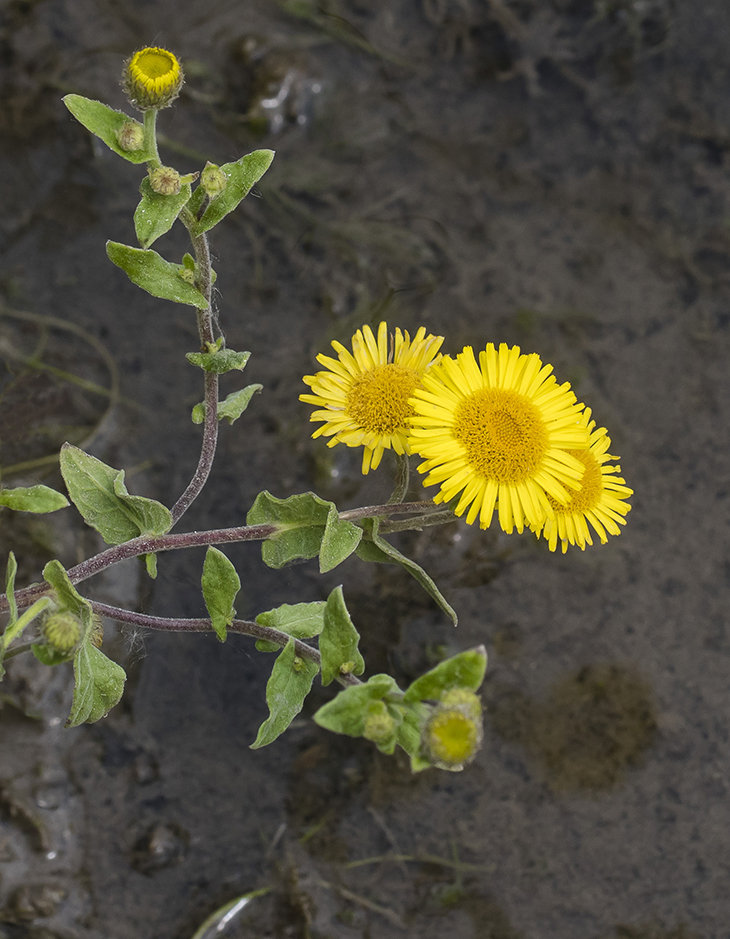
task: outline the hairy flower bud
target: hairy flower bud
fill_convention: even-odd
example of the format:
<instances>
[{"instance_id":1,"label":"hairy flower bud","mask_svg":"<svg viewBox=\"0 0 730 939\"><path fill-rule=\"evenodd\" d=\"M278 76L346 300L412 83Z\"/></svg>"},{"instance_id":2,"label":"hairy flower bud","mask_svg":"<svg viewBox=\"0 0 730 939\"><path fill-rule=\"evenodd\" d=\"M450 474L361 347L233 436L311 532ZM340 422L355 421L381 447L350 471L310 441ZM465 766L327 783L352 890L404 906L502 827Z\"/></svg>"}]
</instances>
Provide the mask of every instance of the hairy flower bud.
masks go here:
<instances>
[{"instance_id":1,"label":"hairy flower bud","mask_svg":"<svg viewBox=\"0 0 730 939\"><path fill-rule=\"evenodd\" d=\"M181 186L181 179L180 175L174 168L162 166L155 169L150 172L149 177L151 188L156 192L163 195L176 195L180 192Z\"/></svg>"},{"instance_id":2,"label":"hairy flower bud","mask_svg":"<svg viewBox=\"0 0 730 939\"><path fill-rule=\"evenodd\" d=\"M120 129L117 133L117 139L122 150L129 151L137 151L143 148L144 144L144 129L137 121L127 121Z\"/></svg>"},{"instance_id":3,"label":"hairy flower bud","mask_svg":"<svg viewBox=\"0 0 730 939\"><path fill-rule=\"evenodd\" d=\"M370 704L369 711L364 724L363 736L367 739L377 744L386 744L393 736L396 726L394 718L389 714L385 705L381 700Z\"/></svg>"},{"instance_id":4,"label":"hairy flower bud","mask_svg":"<svg viewBox=\"0 0 730 939\"><path fill-rule=\"evenodd\" d=\"M227 178L220 167L208 161L201 173L200 180L200 184L210 198L213 198L222 192L226 187L228 183Z\"/></svg>"},{"instance_id":5,"label":"hairy flower bud","mask_svg":"<svg viewBox=\"0 0 730 939\"><path fill-rule=\"evenodd\" d=\"M125 64L123 74L123 88L132 105L142 111L167 107L176 99L184 81L183 70L177 58L170 51L157 47L149 47L136 52Z\"/></svg>"},{"instance_id":6,"label":"hairy flower bud","mask_svg":"<svg viewBox=\"0 0 730 939\"><path fill-rule=\"evenodd\" d=\"M482 742L481 704L477 696L466 690L457 688L446 691L424 729L422 740L425 752L433 764L444 769L458 771L475 756Z\"/></svg>"},{"instance_id":7,"label":"hairy flower bud","mask_svg":"<svg viewBox=\"0 0 730 939\"><path fill-rule=\"evenodd\" d=\"M62 653L70 653L80 641L82 634L82 625L79 618L68 612L54 613L46 619L42 626L42 632L48 644L54 649Z\"/></svg>"}]
</instances>

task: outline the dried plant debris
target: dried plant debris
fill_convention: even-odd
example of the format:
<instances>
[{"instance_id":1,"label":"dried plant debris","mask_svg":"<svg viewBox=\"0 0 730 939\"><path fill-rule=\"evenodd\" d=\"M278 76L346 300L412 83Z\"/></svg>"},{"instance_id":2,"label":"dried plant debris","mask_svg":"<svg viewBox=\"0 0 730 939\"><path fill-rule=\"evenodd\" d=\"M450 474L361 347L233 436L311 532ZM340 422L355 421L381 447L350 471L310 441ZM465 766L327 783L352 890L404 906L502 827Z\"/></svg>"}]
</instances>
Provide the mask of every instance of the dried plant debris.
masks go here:
<instances>
[{"instance_id":1,"label":"dried plant debris","mask_svg":"<svg viewBox=\"0 0 730 939\"><path fill-rule=\"evenodd\" d=\"M535 701L516 689L501 688L488 705L494 730L506 740L520 743L542 767L552 788L557 791L605 790L621 782L627 768L637 765L654 740L656 729L656 710L650 687L631 667L618 664L595 664L586 666L554 684L544 701Z\"/></svg>"}]
</instances>

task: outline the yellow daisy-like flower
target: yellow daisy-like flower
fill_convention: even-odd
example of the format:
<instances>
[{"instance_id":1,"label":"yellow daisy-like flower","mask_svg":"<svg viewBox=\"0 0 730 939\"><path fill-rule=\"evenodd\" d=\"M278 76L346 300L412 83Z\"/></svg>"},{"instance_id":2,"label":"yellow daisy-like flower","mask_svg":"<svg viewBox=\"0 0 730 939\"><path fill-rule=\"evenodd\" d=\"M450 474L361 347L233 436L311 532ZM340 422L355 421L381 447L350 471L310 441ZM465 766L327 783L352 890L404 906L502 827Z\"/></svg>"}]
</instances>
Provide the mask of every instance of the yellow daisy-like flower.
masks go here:
<instances>
[{"instance_id":1,"label":"yellow daisy-like flower","mask_svg":"<svg viewBox=\"0 0 730 939\"><path fill-rule=\"evenodd\" d=\"M580 490L585 465L570 451L588 448L589 436L586 426L579 421L581 409L568 383L558 385L552 374L552 366L543 364L538 354L522 355L518 346L510 348L501 343L498 351L491 342L476 360L472 347L467 347L454 359L446 355L423 377L422 388L414 392L410 442L411 449L426 459L417 469L427 474L424 485L441 484L433 501L445 504L461 493L455 512L461 516L469 506L466 522L472 525L478 516L481 529L490 526L496 504L500 526L507 532L522 531L526 523L537 528L554 512L552 505L568 503L571 490Z\"/></svg>"},{"instance_id":2,"label":"yellow daisy-like flower","mask_svg":"<svg viewBox=\"0 0 730 939\"><path fill-rule=\"evenodd\" d=\"M309 420L325 422L311 436L330 436L329 447L342 443L350 447L364 446L362 466L363 475L378 467L385 449L393 449L398 454L409 453L407 422L414 412L410 400L439 351L444 338L426 334L425 327L420 327L412 341L408 332L396 328L393 348L389 351L387 324L381 321L376 338L367 324L352 337L352 354L338 341L331 342L338 359L320 354L316 360L327 369L312 376L304 376L303 381L311 387L313 394L300 394L300 400L317 406Z\"/></svg>"},{"instance_id":3,"label":"yellow daisy-like flower","mask_svg":"<svg viewBox=\"0 0 730 939\"><path fill-rule=\"evenodd\" d=\"M633 490L627 487L623 478L616 474L622 472L619 465L606 465L608 461L619 459L607 452L610 445L610 439L605 428L595 429L595 421L590 420L591 410L587 407L581 416L581 422L590 433L589 448L570 451L585 467L581 491L571 494L568 504L559 504L550 498L555 517L546 519L542 525L534 528L537 535L542 535L547 540L551 551L555 551L560 538L563 554L569 545L578 545L583 551L586 544L593 545L588 522L599 536L601 543L607 543L607 532L613 535L621 534L618 525L625 525L625 516L632 507L624 500L634 494Z\"/></svg>"},{"instance_id":4,"label":"yellow daisy-like flower","mask_svg":"<svg viewBox=\"0 0 730 939\"><path fill-rule=\"evenodd\" d=\"M168 107L177 97L184 81L184 75L180 63L173 53L159 47L147 47L135 53L129 61L125 63L123 78L124 89L131 103L141 111Z\"/></svg>"}]
</instances>

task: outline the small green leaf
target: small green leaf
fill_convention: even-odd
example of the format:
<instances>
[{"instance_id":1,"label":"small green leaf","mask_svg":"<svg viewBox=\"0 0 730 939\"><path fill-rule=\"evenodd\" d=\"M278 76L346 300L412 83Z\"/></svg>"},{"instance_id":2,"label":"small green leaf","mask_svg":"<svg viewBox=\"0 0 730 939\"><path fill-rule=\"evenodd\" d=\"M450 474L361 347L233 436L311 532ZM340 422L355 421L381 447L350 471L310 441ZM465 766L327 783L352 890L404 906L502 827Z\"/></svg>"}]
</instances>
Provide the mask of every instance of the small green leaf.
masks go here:
<instances>
[{"instance_id":1,"label":"small green leaf","mask_svg":"<svg viewBox=\"0 0 730 939\"><path fill-rule=\"evenodd\" d=\"M487 665L487 653L485 647L481 645L445 660L413 682L406 691L404 699L405 703L429 700L438 701L444 692L452 687L461 688L474 692L479 688L483 681Z\"/></svg>"},{"instance_id":2,"label":"small green leaf","mask_svg":"<svg viewBox=\"0 0 730 939\"><path fill-rule=\"evenodd\" d=\"M193 191L190 202L188 204L189 211L197 218L207 195L205 190L202 186L198 185L196 189Z\"/></svg>"},{"instance_id":3,"label":"small green leaf","mask_svg":"<svg viewBox=\"0 0 730 939\"><path fill-rule=\"evenodd\" d=\"M171 229L175 221L191 196L191 187L189 183L182 184L179 194L173 195L163 195L154 191L151 186L149 178L145 177L142 181L140 187L142 198L135 211L134 218L135 230L139 241L143 248L149 248L154 241ZM183 262L183 268L188 269L187 265Z\"/></svg>"},{"instance_id":4,"label":"small green leaf","mask_svg":"<svg viewBox=\"0 0 730 939\"><path fill-rule=\"evenodd\" d=\"M404 707L404 719L397 732L397 743L410 757L412 772L419 772L431 767L432 763L421 755L422 746L421 739L422 731L429 714L428 710L424 705L414 702Z\"/></svg>"},{"instance_id":5,"label":"small green leaf","mask_svg":"<svg viewBox=\"0 0 730 939\"><path fill-rule=\"evenodd\" d=\"M316 601L307 603L285 604L271 610L260 613L256 618L257 624L276 629L292 637L299 639L311 638L320 634L324 627L324 613L326 605L326 601Z\"/></svg>"},{"instance_id":6,"label":"small green leaf","mask_svg":"<svg viewBox=\"0 0 730 939\"><path fill-rule=\"evenodd\" d=\"M69 505L68 500L60 493L44 485L38 485L28 488L19 487L17 488L0 490L0 504L16 511L25 511L37 513L48 513L56 511Z\"/></svg>"},{"instance_id":7,"label":"small green leaf","mask_svg":"<svg viewBox=\"0 0 730 939\"><path fill-rule=\"evenodd\" d=\"M322 662L322 685L326 686L339 676L346 673L361 675L366 667L358 648L360 636L353 624L345 603L341 586L337 586L331 593L326 603L324 614L324 627L320 637L319 645Z\"/></svg>"},{"instance_id":8,"label":"small green leaf","mask_svg":"<svg viewBox=\"0 0 730 939\"><path fill-rule=\"evenodd\" d=\"M233 605L241 586L240 579L232 563L222 552L213 546L209 546L206 553L201 581L204 600L214 629L220 641L226 640L228 626L232 623L236 612Z\"/></svg>"},{"instance_id":9,"label":"small green leaf","mask_svg":"<svg viewBox=\"0 0 730 939\"><path fill-rule=\"evenodd\" d=\"M335 505L331 504L320 549L320 558L319 565L321 573L325 573L335 568L356 550L363 536L362 528L348 521L340 520Z\"/></svg>"},{"instance_id":10,"label":"small green leaf","mask_svg":"<svg viewBox=\"0 0 730 939\"><path fill-rule=\"evenodd\" d=\"M310 492L296 495L282 500L273 496L267 491L262 491L257 497L247 516L247 525L272 524L280 528L278 533L262 543L262 558L269 567L277 569L294 560L302 558L309 559L318 555L329 513L334 506Z\"/></svg>"},{"instance_id":11,"label":"small green leaf","mask_svg":"<svg viewBox=\"0 0 730 939\"><path fill-rule=\"evenodd\" d=\"M172 525L172 516L165 506L154 500L129 494L124 483L124 471L114 469L76 447L64 443L60 457L60 467L71 499L87 523L98 531L109 545L120 544L142 534L159 535L168 531Z\"/></svg>"},{"instance_id":12,"label":"small green leaf","mask_svg":"<svg viewBox=\"0 0 730 939\"><path fill-rule=\"evenodd\" d=\"M274 157L274 152L270 150L258 150L242 157L237 162L221 165L220 169L227 178L226 188L209 202L194 231L194 235L198 236L211 229L226 215L233 211L268 169Z\"/></svg>"},{"instance_id":13,"label":"small green leaf","mask_svg":"<svg viewBox=\"0 0 730 939\"><path fill-rule=\"evenodd\" d=\"M234 370L243 370L250 356L251 352L237 352L227 349L220 349L216 351L204 353L187 353L186 357L191 364L196 365L206 371L221 374Z\"/></svg>"},{"instance_id":14,"label":"small green leaf","mask_svg":"<svg viewBox=\"0 0 730 939\"><path fill-rule=\"evenodd\" d=\"M45 665L53 667L71 661L74 657L74 649L67 653L61 652L48 645L38 643L31 645L31 650L36 659Z\"/></svg>"},{"instance_id":15,"label":"small green leaf","mask_svg":"<svg viewBox=\"0 0 730 939\"><path fill-rule=\"evenodd\" d=\"M120 147L117 135L127 123L138 124L141 130L143 126L122 112L114 110L101 102L83 97L75 94L68 94L62 100L67 108L81 124L98 137L111 149L116 153L132 163L139 164L152 159L154 155L143 149L132 151L126 151Z\"/></svg>"},{"instance_id":16,"label":"small green leaf","mask_svg":"<svg viewBox=\"0 0 730 939\"><path fill-rule=\"evenodd\" d=\"M392 545L378 534L380 521L376 518L363 519L362 524L367 536L357 547L358 557L367 562L386 563L397 563L404 567L418 582L444 612L452 619L454 626L458 624L457 614L443 596L434 581L418 564L401 553Z\"/></svg>"},{"instance_id":17,"label":"small green leaf","mask_svg":"<svg viewBox=\"0 0 730 939\"><path fill-rule=\"evenodd\" d=\"M52 587L61 606L80 618L83 624L86 636L91 629L93 612L90 602L79 594L71 582L66 571L58 560L54 559L46 564L43 570L43 577Z\"/></svg>"},{"instance_id":18,"label":"small green leaf","mask_svg":"<svg viewBox=\"0 0 730 939\"><path fill-rule=\"evenodd\" d=\"M204 296L181 276L181 272L186 271L185 267L167 261L154 251L149 249L140 249L109 241L106 246L108 258L125 272L131 281L152 295L178 303L191 305L201 309L207 309L208 303Z\"/></svg>"},{"instance_id":19,"label":"small green leaf","mask_svg":"<svg viewBox=\"0 0 730 939\"><path fill-rule=\"evenodd\" d=\"M317 664L296 656L295 639L291 638L276 660L266 690L266 699L271 714L261 726L256 739L251 748L256 749L271 743L287 728L293 719L301 710L305 699L311 688L314 678L319 670Z\"/></svg>"},{"instance_id":20,"label":"small green leaf","mask_svg":"<svg viewBox=\"0 0 730 939\"><path fill-rule=\"evenodd\" d=\"M154 553L146 553L143 557L147 574L152 579L156 579L157 575L157 555Z\"/></svg>"},{"instance_id":21,"label":"small green leaf","mask_svg":"<svg viewBox=\"0 0 730 939\"><path fill-rule=\"evenodd\" d=\"M8 625L12 624L17 618L18 612L17 604L14 593L14 589L17 570L17 562L13 551L9 551L6 569L6 595L8 600L9 614L9 620Z\"/></svg>"},{"instance_id":22,"label":"small green leaf","mask_svg":"<svg viewBox=\"0 0 730 939\"><path fill-rule=\"evenodd\" d=\"M118 702L122 696L126 675L124 670L92 645L90 641L85 641L74 655L74 668L75 686L71 711L65 725L68 729L85 722L93 723L105 716Z\"/></svg>"},{"instance_id":23,"label":"small green leaf","mask_svg":"<svg viewBox=\"0 0 730 939\"><path fill-rule=\"evenodd\" d=\"M367 683L349 686L344 689L332 700L319 709L313 716L314 721L320 726L330 731L356 737L362 736L369 711L369 704L373 701L382 700L392 693L399 694L399 689L394 679L386 674L378 674L370 678Z\"/></svg>"},{"instance_id":24,"label":"small green leaf","mask_svg":"<svg viewBox=\"0 0 730 939\"><path fill-rule=\"evenodd\" d=\"M247 407L254 393L260 392L264 386L260 384L252 384L241 390L228 395L225 400L218 403L217 414L219 420L226 418L231 424L240 417ZM195 405L192 411L192 422L200 425L205 419L205 402Z\"/></svg>"}]
</instances>

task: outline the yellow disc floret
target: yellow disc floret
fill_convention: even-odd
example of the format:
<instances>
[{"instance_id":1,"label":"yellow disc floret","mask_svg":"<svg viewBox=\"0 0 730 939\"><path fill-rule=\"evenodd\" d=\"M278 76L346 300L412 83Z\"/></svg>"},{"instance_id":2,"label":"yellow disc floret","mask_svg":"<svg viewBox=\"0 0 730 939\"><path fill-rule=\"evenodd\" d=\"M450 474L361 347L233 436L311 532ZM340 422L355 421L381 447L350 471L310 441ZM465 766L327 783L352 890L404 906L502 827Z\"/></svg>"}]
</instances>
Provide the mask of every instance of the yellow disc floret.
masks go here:
<instances>
[{"instance_id":1,"label":"yellow disc floret","mask_svg":"<svg viewBox=\"0 0 730 939\"><path fill-rule=\"evenodd\" d=\"M301 395L300 400L317 406L309 420L325 422L312 435L332 437L327 446L342 443L350 447L364 447L362 471L365 475L380 464L384 450L392 448L398 454L410 453L408 442L408 421L414 412L411 399L438 353L444 338L426 334L425 328L420 327L412 341L408 332L396 329L389 348L387 324L383 321L378 328L377 339L367 324L352 337L352 353L337 341L331 343L338 355L337 359L321 354L316 358L327 370L303 378L314 393Z\"/></svg>"},{"instance_id":2,"label":"yellow disc floret","mask_svg":"<svg viewBox=\"0 0 730 939\"><path fill-rule=\"evenodd\" d=\"M183 70L176 56L167 50L157 47L147 47L135 53L125 65L123 76L124 89L131 103L141 111L168 107L178 95L184 80Z\"/></svg>"},{"instance_id":3,"label":"yellow disc floret","mask_svg":"<svg viewBox=\"0 0 730 939\"><path fill-rule=\"evenodd\" d=\"M428 756L432 763L442 768L453 770L461 770L464 764L475 756L482 742L482 733L481 722L477 719L465 708L444 706L438 708L425 727L424 742Z\"/></svg>"}]
</instances>

